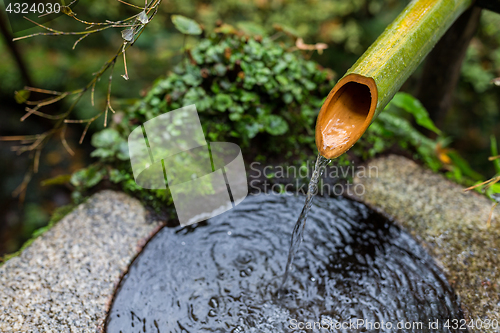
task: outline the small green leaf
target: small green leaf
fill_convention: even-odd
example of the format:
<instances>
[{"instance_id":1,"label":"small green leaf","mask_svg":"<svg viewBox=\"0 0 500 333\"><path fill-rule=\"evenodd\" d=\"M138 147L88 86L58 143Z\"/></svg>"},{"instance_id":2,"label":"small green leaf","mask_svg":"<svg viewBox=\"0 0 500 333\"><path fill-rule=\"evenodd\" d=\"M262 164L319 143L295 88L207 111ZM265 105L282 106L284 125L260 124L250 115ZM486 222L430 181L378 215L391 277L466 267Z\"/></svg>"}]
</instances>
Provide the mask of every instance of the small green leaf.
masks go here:
<instances>
[{"instance_id":1,"label":"small green leaf","mask_svg":"<svg viewBox=\"0 0 500 333\"><path fill-rule=\"evenodd\" d=\"M492 156L497 156L499 155L496 137L493 134L490 139L491 141L491 152ZM500 173L500 159L494 159L493 162L497 173Z\"/></svg>"},{"instance_id":2,"label":"small green leaf","mask_svg":"<svg viewBox=\"0 0 500 333\"><path fill-rule=\"evenodd\" d=\"M260 125L255 122L251 122L245 125L245 129L249 138L251 139L255 137L258 133L260 130Z\"/></svg>"},{"instance_id":3,"label":"small green leaf","mask_svg":"<svg viewBox=\"0 0 500 333\"><path fill-rule=\"evenodd\" d=\"M217 63L214 67L215 73L219 76L224 76L226 74L227 70L226 66L220 63Z\"/></svg>"},{"instance_id":4,"label":"small green leaf","mask_svg":"<svg viewBox=\"0 0 500 333\"><path fill-rule=\"evenodd\" d=\"M231 95L223 94L218 94L215 98L215 107L217 110L222 112L227 110L228 108L232 106L233 102L230 96Z\"/></svg>"},{"instance_id":5,"label":"small green leaf","mask_svg":"<svg viewBox=\"0 0 500 333\"><path fill-rule=\"evenodd\" d=\"M90 156L92 157L96 157L101 159L105 159L114 156L114 151L110 150L112 149L103 148L99 148L91 152Z\"/></svg>"},{"instance_id":6,"label":"small green leaf","mask_svg":"<svg viewBox=\"0 0 500 333\"><path fill-rule=\"evenodd\" d=\"M115 147L117 151L117 158L125 161L130 159L128 144L127 142L123 141L119 143L117 147Z\"/></svg>"},{"instance_id":7,"label":"small green leaf","mask_svg":"<svg viewBox=\"0 0 500 333\"><path fill-rule=\"evenodd\" d=\"M288 124L281 116L277 115L269 115L265 117L264 122L265 129L269 134L274 135L281 135L287 132L289 128Z\"/></svg>"},{"instance_id":8,"label":"small green leaf","mask_svg":"<svg viewBox=\"0 0 500 333\"><path fill-rule=\"evenodd\" d=\"M461 172L468 177L474 180L479 181L483 179L483 176L477 172L473 170L469 163L463 158L455 151L451 150L447 154L450 158L455 166L460 169Z\"/></svg>"},{"instance_id":9,"label":"small green leaf","mask_svg":"<svg viewBox=\"0 0 500 333\"><path fill-rule=\"evenodd\" d=\"M22 90L18 91L15 91L15 99L18 104L22 104L26 102L28 99L30 95L30 91L26 90Z\"/></svg>"},{"instance_id":10,"label":"small green leaf","mask_svg":"<svg viewBox=\"0 0 500 333\"><path fill-rule=\"evenodd\" d=\"M110 148L121 141L121 137L119 133L114 129L110 128L108 128L96 133L92 136L91 143L94 147L99 148Z\"/></svg>"},{"instance_id":11,"label":"small green leaf","mask_svg":"<svg viewBox=\"0 0 500 333\"><path fill-rule=\"evenodd\" d=\"M286 86L290 83L289 82L288 80L285 76L279 75L278 75L277 74L276 79L281 85Z\"/></svg>"},{"instance_id":12,"label":"small green leaf","mask_svg":"<svg viewBox=\"0 0 500 333\"><path fill-rule=\"evenodd\" d=\"M421 103L415 98L409 94L400 92L395 95L391 102L393 104L401 108L414 116L417 124L434 132L440 136L441 132L434 124L432 120L431 120L427 111Z\"/></svg>"},{"instance_id":13,"label":"small green leaf","mask_svg":"<svg viewBox=\"0 0 500 333\"><path fill-rule=\"evenodd\" d=\"M199 35L202 33L202 29L200 25L195 21L191 19L181 15L172 15L171 19L173 23L177 30L184 34L191 35Z\"/></svg>"},{"instance_id":14,"label":"small green leaf","mask_svg":"<svg viewBox=\"0 0 500 333\"><path fill-rule=\"evenodd\" d=\"M109 173L109 179L114 183L118 183L126 179L127 178L125 173L122 173L122 171L115 169L111 169Z\"/></svg>"},{"instance_id":15,"label":"small green leaf","mask_svg":"<svg viewBox=\"0 0 500 333\"><path fill-rule=\"evenodd\" d=\"M70 181L73 186L81 188L90 188L98 184L102 180L103 176L103 170L98 170L96 166L90 166L90 167L79 170L72 174Z\"/></svg>"},{"instance_id":16,"label":"small green leaf","mask_svg":"<svg viewBox=\"0 0 500 333\"><path fill-rule=\"evenodd\" d=\"M42 186L57 185L61 185L65 184L69 182L71 178L71 175L65 174L67 175L61 175L51 178L44 180L41 183Z\"/></svg>"},{"instance_id":17,"label":"small green leaf","mask_svg":"<svg viewBox=\"0 0 500 333\"><path fill-rule=\"evenodd\" d=\"M283 101L287 104L288 104L292 103L293 99L293 95L289 93L285 93L282 98L283 98Z\"/></svg>"}]
</instances>

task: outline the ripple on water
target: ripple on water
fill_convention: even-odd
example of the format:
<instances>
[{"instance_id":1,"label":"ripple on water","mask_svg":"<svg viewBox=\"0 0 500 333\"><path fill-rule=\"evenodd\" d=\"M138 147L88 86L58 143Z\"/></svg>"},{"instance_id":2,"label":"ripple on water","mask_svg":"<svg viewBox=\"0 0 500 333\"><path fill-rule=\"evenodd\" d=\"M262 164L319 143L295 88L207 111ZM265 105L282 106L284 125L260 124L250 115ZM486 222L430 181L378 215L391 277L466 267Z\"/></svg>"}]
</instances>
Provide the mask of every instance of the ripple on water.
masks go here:
<instances>
[{"instance_id":1,"label":"ripple on water","mask_svg":"<svg viewBox=\"0 0 500 333\"><path fill-rule=\"evenodd\" d=\"M276 297L286 263L291 233L296 219L303 205L304 197L262 195L249 197L235 208L204 223L182 228L164 228L148 244L132 265L121 283L108 318L107 329L108 333L149 332L230 332L234 333L301 332L328 332L329 330L295 330L288 328L292 319L302 322L347 322L361 318L373 322L423 322L424 329L404 330L400 332L432 332L425 327L429 321L463 318L454 293L429 255L407 234L383 217L361 204L341 198L335 199L317 197L310 212L302 245L296 256L284 296ZM344 332L379 332L361 329ZM449 332L441 327L439 332Z\"/></svg>"}]
</instances>

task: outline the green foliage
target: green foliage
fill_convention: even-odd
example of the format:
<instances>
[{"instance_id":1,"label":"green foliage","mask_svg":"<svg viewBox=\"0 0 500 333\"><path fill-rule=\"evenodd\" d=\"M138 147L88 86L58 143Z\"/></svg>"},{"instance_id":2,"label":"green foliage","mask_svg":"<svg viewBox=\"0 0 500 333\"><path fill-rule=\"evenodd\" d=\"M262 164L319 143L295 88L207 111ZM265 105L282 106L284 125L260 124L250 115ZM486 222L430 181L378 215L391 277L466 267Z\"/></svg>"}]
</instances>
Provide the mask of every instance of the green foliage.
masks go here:
<instances>
[{"instance_id":1,"label":"green foliage","mask_svg":"<svg viewBox=\"0 0 500 333\"><path fill-rule=\"evenodd\" d=\"M181 15L172 15L171 19L173 23L177 30L178 30L182 33L188 35L199 35L202 33L202 29L200 25L195 21Z\"/></svg>"},{"instance_id":2,"label":"green foliage","mask_svg":"<svg viewBox=\"0 0 500 333\"><path fill-rule=\"evenodd\" d=\"M22 104L26 102L28 99L30 95L30 91L26 90L22 90L18 91L15 91L15 99L18 104Z\"/></svg>"},{"instance_id":3,"label":"green foliage","mask_svg":"<svg viewBox=\"0 0 500 333\"><path fill-rule=\"evenodd\" d=\"M186 59L164 78L157 79L144 98L116 115L122 120L109 128L99 131L92 136L91 143L96 148L91 154L98 162L73 174L70 181L75 188L73 195L75 201L81 201L87 191L102 181L110 181L159 210L173 204L168 190L144 190L135 183L128 159L127 137L134 128L148 120L167 112L194 103L199 113L202 125L209 141L226 141L238 143L245 154L253 153L252 147L259 146L259 154L270 156L279 154L283 156L303 156L304 152L315 150L314 137L314 124L323 101L334 84L331 74L312 61L307 60L297 51L289 51L285 45L276 43L270 40L245 36L231 28L229 34L213 34L188 51Z\"/></svg>"},{"instance_id":4,"label":"green foliage","mask_svg":"<svg viewBox=\"0 0 500 333\"><path fill-rule=\"evenodd\" d=\"M437 141L430 139L416 129L408 119L407 115L411 114L417 122L427 128L439 131L429 117L427 112L415 98L405 93L397 93L392 100L374 121L354 148L355 153L363 157L364 159L373 157L378 154L389 149L394 145L398 145L405 150L412 149L417 152L417 157L424 160L431 169L436 170L440 168L441 164L436 154L436 149Z\"/></svg>"},{"instance_id":5,"label":"green foliage","mask_svg":"<svg viewBox=\"0 0 500 333\"><path fill-rule=\"evenodd\" d=\"M429 138L413 126L411 120L407 117L410 115L417 124L440 135L442 134L430 118L427 111L418 100L409 94L400 92L396 94L384 110L374 121L353 149L355 154L365 159L373 157L396 146L403 150L414 152L414 158L421 160L434 171L445 170L447 176L457 182L469 185L484 178L470 167L469 163L465 160L455 151L444 148L451 141L440 136L436 139Z\"/></svg>"},{"instance_id":6,"label":"green foliage","mask_svg":"<svg viewBox=\"0 0 500 333\"><path fill-rule=\"evenodd\" d=\"M97 157L103 161L117 159L125 161L129 160L129 152L127 143L125 139L121 136L119 132L112 128L107 128L93 135L91 141L92 145L97 149L91 153L91 157Z\"/></svg>"},{"instance_id":7,"label":"green foliage","mask_svg":"<svg viewBox=\"0 0 500 333\"><path fill-rule=\"evenodd\" d=\"M171 12L179 12L200 22L209 30L215 29L218 20L237 26L241 30L251 35L270 36L276 32L272 27L278 24L285 28L284 31L311 41L318 41L338 45L339 53L360 54L376 37L404 6L406 1L388 0L357 0L353 1L337 0L318 0L314 1L294 0L281 1L267 0L251 1L229 0L221 0L208 2L201 0L170 0L169 4Z\"/></svg>"},{"instance_id":8,"label":"green foliage","mask_svg":"<svg viewBox=\"0 0 500 333\"><path fill-rule=\"evenodd\" d=\"M299 53L288 52L286 48L267 39L262 40L236 35L214 34L200 42L197 46L189 50L189 60L176 67L166 78L157 80L144 99L126 112L122 124L143 122L167 111L179 108L186 105L196 104L206 134L211 141L233 141L247 148L253 139L265 140L269 143L263 147L265 152L300 151L303 143L314 145L313 135L315 118L324 98L333 86L332 77L314 62L306 60ZM124 133L130 132L133 126L119 124L118 129Z\"/></svg>"},{"instance_id":9,"label":"green foliage","mask_svg":"<svg viewBox=\"0 0 500 333\"><path fill-rule=\"evenodd\" d=\"M394 96L391 102L396 106L404 110L413 115L417 124L425 128L434 132L439 135L441 135L441 131L436 127L430 118L428 113L424 106L419 101L409 94L405 93L399 93Z\"/></svg>"}]
</instances>

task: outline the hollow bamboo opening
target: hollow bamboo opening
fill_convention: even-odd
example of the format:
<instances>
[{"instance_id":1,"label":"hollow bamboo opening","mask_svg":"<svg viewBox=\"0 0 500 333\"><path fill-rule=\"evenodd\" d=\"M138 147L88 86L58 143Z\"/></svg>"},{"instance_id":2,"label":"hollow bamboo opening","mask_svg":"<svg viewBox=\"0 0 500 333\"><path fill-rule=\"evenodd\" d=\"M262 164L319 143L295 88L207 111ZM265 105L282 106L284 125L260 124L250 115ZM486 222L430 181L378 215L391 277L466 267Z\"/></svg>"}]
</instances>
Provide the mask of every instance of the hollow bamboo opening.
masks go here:
<instances>
[{"instance_id":1,"label":"hollow bamboo opening","mask_svg":"<svg viewBox=\"0 0 500 333\"><path fill-rule=\"evenodd\" d=\"M318 116L316 128L316 143L320 154L329 159L340 156L354 145L369 126L374 116L378 98L377 89L375 82L372 78L367 77L356 74L349 74L339 81L331 91L323 105Z\"/></svg>"}]
</instances>

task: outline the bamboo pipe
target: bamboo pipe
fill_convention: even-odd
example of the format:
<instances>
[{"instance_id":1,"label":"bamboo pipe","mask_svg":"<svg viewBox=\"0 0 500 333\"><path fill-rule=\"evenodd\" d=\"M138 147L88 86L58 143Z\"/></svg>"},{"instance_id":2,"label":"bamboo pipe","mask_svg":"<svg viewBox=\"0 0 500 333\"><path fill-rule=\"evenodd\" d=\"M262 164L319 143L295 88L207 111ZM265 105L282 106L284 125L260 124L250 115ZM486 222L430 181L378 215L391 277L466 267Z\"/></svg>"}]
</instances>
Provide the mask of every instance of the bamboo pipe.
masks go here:
<instances>
[{"instance_id":1,"label":"bamboo pipe","mask_svg":"<svg viewBox=\"0 0 500 333\"><path fill-rule=\"evenodd\" d=\"M404 10L386 29L379 37L337 83L327 97L319 113L316 126L316 144L320 154L329 159L340 156L354 145L366 130L373 120L385 107L407 79L457 18L472 4L474 0L413 0Z\"/></svg>"}]
</instances>

